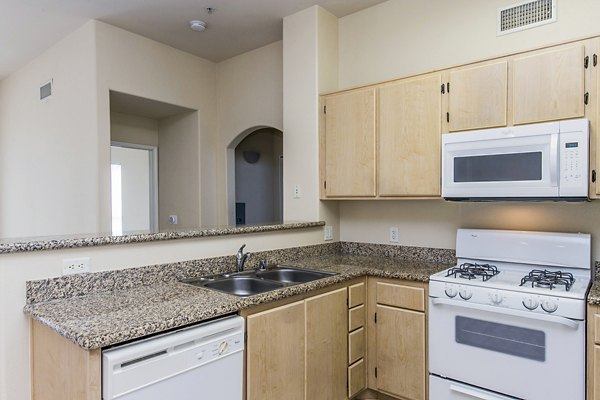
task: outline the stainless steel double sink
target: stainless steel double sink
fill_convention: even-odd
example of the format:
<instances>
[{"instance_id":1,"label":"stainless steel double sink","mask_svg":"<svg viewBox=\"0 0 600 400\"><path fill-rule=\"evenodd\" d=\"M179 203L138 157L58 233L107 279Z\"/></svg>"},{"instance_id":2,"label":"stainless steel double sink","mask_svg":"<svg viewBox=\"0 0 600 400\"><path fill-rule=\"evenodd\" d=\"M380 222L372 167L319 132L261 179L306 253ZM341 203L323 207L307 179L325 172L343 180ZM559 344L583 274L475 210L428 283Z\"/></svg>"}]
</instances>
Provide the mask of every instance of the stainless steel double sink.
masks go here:
<instances>
[{"instance_id":1,"label":"stainless steel double sink","mask_svg":"<svg viewBox=\"0 0 600 400\"><path fill-rule=\"evenodd\" d=\"M279 265L273 268L228 274L213 275L204 277L188 279L183 281L185 283L243 297L262 293L281 288L337 275L335 272L327 272L295 268L281 265Z\"/></svg>"}]
</instances>

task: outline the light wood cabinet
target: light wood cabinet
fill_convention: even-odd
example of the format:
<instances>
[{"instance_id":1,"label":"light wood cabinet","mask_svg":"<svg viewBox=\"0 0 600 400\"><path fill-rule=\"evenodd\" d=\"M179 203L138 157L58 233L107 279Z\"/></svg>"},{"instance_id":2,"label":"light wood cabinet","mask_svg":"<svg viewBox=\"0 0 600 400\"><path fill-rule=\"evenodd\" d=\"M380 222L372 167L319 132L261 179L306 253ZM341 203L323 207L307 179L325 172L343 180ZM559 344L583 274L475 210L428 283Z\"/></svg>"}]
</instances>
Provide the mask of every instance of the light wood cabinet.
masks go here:
<instances>
[{"instance_id":1,"label":"light wood cabinet","mask_svg":"<svg viewBox=\"0 0 600 400\"><path fill-rule=\"evenodd\" d=\"M346 374L348 338L343 329L346 323L346 313L347 289L343 288L331 292L310 298L305 300L306 322L306 399L314 399L323 398L335 400L341 400L346 398Z\"/></svg>"},{"instance_id":2,"label":"light wood cabinet","mask_svg":"<svg viewBox=\"0 0 600 400\"><path fill-rule=\"evenodd\" d=\"M347 297L348 289L345 284L316 295L307 294L299 301L269 308L269 305L258 306L256 312L251 309L243 312L247 317L246 372L246 400L308 399L325 398L333 400L342 400L347 398L347 380L348 334L345 328L348 323Z\"/></svg>"},{"instance_id":3,"label":"light wood cabinet","mask_svg":"<svg viewBox=\"0 0 600 400\"><path fill-rule=\"evenodd\" d=\"M251 400L284 398L292 400L304 400L305 330L305 318L304 301L294 303L248 316L247 321L247 342L246 346L247 356L247 399Z\"/></svg>"},{"instance_id":4,"label":"light wood cabinet","mask_svg":"<svg viewBox=\"0 0 600 400\"><path fill-rule=\"evenodd\" d=\"M586 377L587 395L586 393L587 400L600 400L600 306L594 305L588 305L587 314L587 372Z\"/></svg>"},{"instance_id":5,"label":"light wood cabinet","mask_svg":"<svg viewBox=\"0 0 600 400\"><path fill-rule=\"evenodd\" d=\"M323 189L326 197L371 197L376 195L376 172L375 159L376 155L375 118L375 88L368 88L335 94L325 98L323 108L323 116L325 133L322 144L322 150L324 154L324 176Z\"/></svg>"},{"instance_id":6,"label":"light wood cabinet","mask_svg":"<svg viewBox=\"0 0 600 400\"><path fill-rule=\"evenodd\" d=\"M508 74L508 61L504 60L464 67L449 71L449 78L445 90L448 97L448 109L446 117L449 132L505 126L507 122Z\"/></svg>"},{"instance_id":7,"label":"light wood cabinet","mask_svg":"<svg viewBox=\"0 0 600 400\"><path fill-rule=\"evenodd\" d=\"M441 74L432 74L412 79L405 79L380 87L378 91L378 132L379 136L378 185L378 195L383 196L440 196L441 146L441 97L440 92Z\"/></svg>"},{"instance_id":8,"label":"light wood cabinet","mask_svg":"<svg viewBox=\"0 0 600 400\"><path fill-rule=\"evenodd\" d=\"M422 283L379 278L368 278L368 306L367 345L368 387L386 395L407 400L423 400L427 398L428 388L426 311L427 285Z\"/></svg>"},{"instance_id":9,"label":"light wood cabinet","mask_svg":"<svg viewBox=\"0 0 600 400\"><path fill-rule=\"evenodd\" d=\"M101 349L87 351L52 330L36 320L31 320L31 330L32 400L101 400Z\"/></svg>"},{"instance_id":10,"label":"light wood cabinet","mask_svg":"<svg viewBox=\"0 0 600 400\"><path fill-rule=\"evenodd\" d=\"M563 119L583 117L585 112L584 108L584 45L577 44L514 58L512 67L513 73L513 89L512 93L513 109L513 121L514 125L540 122Z\"/></svg>"}]
</instances>

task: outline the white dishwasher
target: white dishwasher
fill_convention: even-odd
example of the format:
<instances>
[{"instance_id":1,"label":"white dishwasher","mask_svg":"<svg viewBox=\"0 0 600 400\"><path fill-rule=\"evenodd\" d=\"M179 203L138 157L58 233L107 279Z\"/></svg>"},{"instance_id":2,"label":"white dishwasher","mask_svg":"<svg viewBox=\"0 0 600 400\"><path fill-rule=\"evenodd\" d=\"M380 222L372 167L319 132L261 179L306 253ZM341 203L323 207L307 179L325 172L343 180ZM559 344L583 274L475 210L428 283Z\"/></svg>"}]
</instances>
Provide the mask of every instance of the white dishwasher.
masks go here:
<instances>
[{"instance_id":1,"label":"white dishwasher","mask_svg":"<svg viewBox=\"0 0 600 400\"><path fill-rule=\"evenodd\" d=\"M243 379L244 319L238 315L199 325L103 351L102 360L103 400L192 400L205 399L242 400Z\"/></svg>"}]
</instances>

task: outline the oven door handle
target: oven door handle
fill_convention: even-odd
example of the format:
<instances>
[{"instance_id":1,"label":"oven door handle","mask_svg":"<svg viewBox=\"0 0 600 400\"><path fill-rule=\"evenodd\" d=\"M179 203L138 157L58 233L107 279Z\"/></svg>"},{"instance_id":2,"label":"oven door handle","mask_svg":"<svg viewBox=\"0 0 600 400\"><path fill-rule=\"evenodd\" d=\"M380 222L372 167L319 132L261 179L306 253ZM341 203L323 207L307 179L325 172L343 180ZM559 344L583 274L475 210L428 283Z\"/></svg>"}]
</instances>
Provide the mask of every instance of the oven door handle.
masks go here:
<instances>
[{"instance_id":1,"label":"oven door handle","mask_svg":"<svg viewBox=\"0 0 600 400\"><path fill-rule=\"evenodd\" d=\"M451 391L463 394L477 399L486 400L503 400L508 398L502 396L502 397L487 393L475 388L468 388L461 385L451 384L449 388Z\"/></svg>"},{"instance_id":2,"label":"oven door handle","mask_svg":"<svg viewBox=\"0 0 600 400\"><path fill-rule=\"evenodd\" d=\"M441 298L432 298L432 305L443 305L454 306L458 308L467 308L477 310L518 317L529 319L533 319L548 322L562 325L572 329L578 329L579 323L576 321L562 317L515 310L473 303L468 303L460 301L443 299Z\"/></svg>"}]
</instances>

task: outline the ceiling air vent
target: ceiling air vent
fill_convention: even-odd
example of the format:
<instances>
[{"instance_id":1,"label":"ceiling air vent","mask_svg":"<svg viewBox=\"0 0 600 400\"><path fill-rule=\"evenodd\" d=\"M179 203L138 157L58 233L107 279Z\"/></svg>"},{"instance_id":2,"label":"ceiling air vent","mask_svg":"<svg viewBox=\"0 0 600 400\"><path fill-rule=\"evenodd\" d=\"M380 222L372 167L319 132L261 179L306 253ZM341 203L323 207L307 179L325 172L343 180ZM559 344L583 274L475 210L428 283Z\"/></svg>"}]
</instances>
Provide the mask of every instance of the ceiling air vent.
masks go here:
<instances>
[{"instance_id":1,"label":"ceiling air vent","mask_svg":"<svg viewBox=\"0 0 600 400\"><path fill-rule=\"evenodd\" d=\"M536 0L532 1L526 1L502 8L498 10L497 34L498 36L523 30L554 22L556 21L556 0Z\"/></svg>"}]
</instances>

